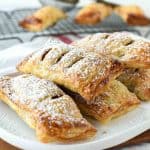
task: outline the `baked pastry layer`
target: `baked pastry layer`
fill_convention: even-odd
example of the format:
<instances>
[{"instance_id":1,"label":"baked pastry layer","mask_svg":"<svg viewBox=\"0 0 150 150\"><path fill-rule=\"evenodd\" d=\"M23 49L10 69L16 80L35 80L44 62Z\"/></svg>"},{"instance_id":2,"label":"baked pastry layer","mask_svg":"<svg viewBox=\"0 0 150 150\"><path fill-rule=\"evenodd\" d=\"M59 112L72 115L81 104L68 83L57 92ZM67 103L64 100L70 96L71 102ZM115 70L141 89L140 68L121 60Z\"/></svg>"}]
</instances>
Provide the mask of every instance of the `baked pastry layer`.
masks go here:
<instances>
[{"instance_id":1,"label":"baked pastry layer","mask_svg":"<svg viewBox=\"0 0 150 150\"><path fill-rule=\"evenodd\" d=\"M35 75L43 78L48 79L73 91L80 94L83 97L88 101L92 100L93 99L99 94L104 91L109 82L110 81L118 76L119 76L122 71L122 67L120 63L116 60L103 55L92 52L86 52L85 50L77 48L67 45L63 43L56 43L51 42L53 43L46 44L46 48L44 48L32 54L23 60L17 67L20 72L27 73L31 73Z\"/></svg>"},{"instance_id":2,"label":"baked pastry layer","mask_svg":"<svg viewBox=\"0 0 150 150\"><path fill-rule=\"evenodd\" d=\"M24 20L19 23L19 25L27 30L36 32L37 31L41 31L48 27L53 25L61 19L66 18L66 17L65 13L61 10L57 8L50 6L46 6L40 9L30 16L27 16Z\"/></svg>"},{"instance_id":3,"label":"baked pastry layer","mask_svg":"<svg viewBox=\"0 0 150 150\"><path fill-rule=\"evenodd\" d=\"M150 20L149 18L145 16L143 11L139 6L133 5L126 5L122 6L119 6L115 8L115 10L116 14L120 16L127 24L132 25L148 25L150 24Z\"/></svg>"},{"instance_id":4,"label":"baked pastry layer","mask_svg":"<svg viewBox=\"0 0 150 150\"><path fill-rule=\"evenodd\" d=\"M67 141L78 140L92 137L96 133L96 129L82 117L79 110L73 100L61 90L53 83L49 81L35 77L31 75L21 75L13 78L8 77L4 77L0 78L0 99L2 100L18 113L19 116L32 128L36 129L36 134L39 140L43 142L60 141Z\"/></svg>"},{"instance_id":5,"label":"baked pastry layer","mask_svg":"<svg viewBox=\"0 0 150 150\"><path fill-rule=\"evenodd\" d=\"M133 92L142 100L146 101L150 101L150 69L126 69L123 74L120 75L118 79L124 84L128 87L129 90Z\"/></svg>"},{"instance_id":6,"label":"baked pastry layer","mask_svg":"<svg viewBox=\"0 0 150 150\"><path fill-rule=\"evenodd\" d=\"M82 112L85 114L93 117L100 121L102 123L107 123L114 118L118 117L128 112L137 107L140 103L140 102L134 93L129 92L127 88L120 82L116 80L115 80L111 82L107 88L104 93L100 94L94 101L91 101L91 103L86 103L86 101L80 96L75 94L69 93L75 100L77 104L81 111Z\"/></svg>"},{"instance_id":7,"label":"baked pastry layer","mask_svg":"<svg viewBox=\"0 0 150 150\"><path fill-rule=\"evenodd\" d=\"M139 38L127 32L115 32L113 33L99 33L91 35L88 36L80 40L76 41L73 43L71 44L73 45L80 48L84 48L85 50L92 51L105 54L112 55L116 57L127 66L129 67L138 68L150 68L150 42L143 39L144 38Z\"/></svg>"},{"instance_id":8,"label":"baked pastry layer","mask_svg":"<svg viewBox=\"0 0 150 150\"><path fill-rule=\"evenodd\" d=\"M86 6L80 10L79 11L76 16L75 18L75 22L79 24L90 25L94 25L102 21L112 12L112 8L111 7L101 3L94 3L90 4Z\"/></svg>"}]
</instances>

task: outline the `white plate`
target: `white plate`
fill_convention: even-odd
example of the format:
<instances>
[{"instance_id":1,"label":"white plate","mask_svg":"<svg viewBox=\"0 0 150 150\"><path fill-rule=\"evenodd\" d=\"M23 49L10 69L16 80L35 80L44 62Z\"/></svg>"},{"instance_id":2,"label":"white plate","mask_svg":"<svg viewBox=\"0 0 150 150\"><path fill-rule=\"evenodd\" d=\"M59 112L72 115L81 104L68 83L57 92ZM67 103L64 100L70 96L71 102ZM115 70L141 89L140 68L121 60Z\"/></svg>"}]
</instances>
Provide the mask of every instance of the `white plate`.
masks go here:
<instances>
[{"instance_id":1,"label":"white plate","mask_svg":"<svg viewBox=\"0 0 150 150\"><path fill-rule=\"evenodd\" d=\"M41 143L36 139L34 130L30 129L17 115L16 113L11 110L8 106L1 102L0 103L0 138L4 139L5 141L23 149L33 150L50 150L48 149L57 150L70 150L74 149L79 150L89 150L91 149L98 150L111 147L119 144L128 140L149 129L150 129L150 102L145 103L143 102L138 108L131 112L117 119L115 119L106 125L102 125L98 122L93 120L88 120L93 123L98 130L97 134L93 139L74 143L62 144L58 143L46 144ZM0 75L6 74L11 72L15 72L15 66L21 58L35 50L41 43L35 43L31 43L21 44L0 52Z\"/></svg>"}]
</instances>

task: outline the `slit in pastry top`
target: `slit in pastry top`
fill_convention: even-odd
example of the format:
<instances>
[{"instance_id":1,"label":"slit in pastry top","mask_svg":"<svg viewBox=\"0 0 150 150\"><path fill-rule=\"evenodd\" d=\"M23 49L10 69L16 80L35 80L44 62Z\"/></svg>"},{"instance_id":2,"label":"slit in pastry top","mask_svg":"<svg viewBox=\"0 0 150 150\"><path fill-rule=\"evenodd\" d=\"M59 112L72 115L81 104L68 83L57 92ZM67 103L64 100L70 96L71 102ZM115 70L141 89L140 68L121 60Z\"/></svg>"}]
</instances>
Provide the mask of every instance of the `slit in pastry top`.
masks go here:
<instances>
[{"instance_id":1,"label":"slit in pastry top","mask_svg":"<svg viewBox=\"0 0 150 150\"><path fill-rule=\"evenodd\" d=\"M23 118L28 125L36 130L36 134L39 140L43 142L70 140L81 139L92 137L95 134L96 130L93 126L84 119L81 114L74 101L52 82L47 80L38 78L32 75L25 74L12 78L8 77L4 77L0 78L0 99L6 103L19 114L19 116Z\"/></svg>"},{"instance_id":2,"label":"slit in pastry top","mask_svg":"<svg viewBox=\"0 0 150 150\"><path fill-rule=\"evenodd\" d=\"M31 73L37 76L51 80L56 83L65 87L79 94L84 97L88 102L89 99L89 101L95 97L104 90L107 85L112 78L116 78L122 71L122 65L116 60L107 56L106 56L92 52L87 52L82 49L73 47L74 46L67 45L63 43L59 44L49 44L49 49L51 49L46 55L43 61L40 60L41 56L47 49L42 49L29 56L29 57L24 59L17 67L20 72L29 73ZM103 82L106 81L108 82Z\"/></svg>"},{"instance_id":3,"label":"slit in pastry top","mask_svg":"<svg viewBox=\"0 0 150 150\"><path fill-rule=\"evenodd\" d=\"M128 67L131 68L146 68L144 69L150 68L150 43L149 41L142 38L136 36L130 33L126 32L117 32L113 33L99 33L91 35L88 36L80 40L74 42L71 44L77 47L82 48L83 48L88 51L93 51L99 53L115 56L120 61Z\"/></svg>"}]
</instances>

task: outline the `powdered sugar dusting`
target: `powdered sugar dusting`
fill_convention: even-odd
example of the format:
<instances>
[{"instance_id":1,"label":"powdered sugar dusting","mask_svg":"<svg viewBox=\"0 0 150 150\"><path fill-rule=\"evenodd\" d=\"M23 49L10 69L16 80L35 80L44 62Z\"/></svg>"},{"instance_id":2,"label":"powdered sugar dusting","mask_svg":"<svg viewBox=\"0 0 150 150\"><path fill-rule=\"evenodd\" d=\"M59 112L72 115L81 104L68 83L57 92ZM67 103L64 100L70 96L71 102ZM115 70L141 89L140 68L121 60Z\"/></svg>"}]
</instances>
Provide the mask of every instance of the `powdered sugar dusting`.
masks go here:
<instances>
[{"instance_id":1,"label":"powdered sugar dusting","mask_svg":"<svg viewBox=\"0 0 150 150\"><path fill-rule=\"evenodd\" d=\"M67 88L69 88L75 92L79 93L87 99L91 100L90 96L86 96L91 94L91 97L95 97L98 92L98 89L102 88L107 84L106 79L112 78L115 77L120 74L119 73L121 69L121 65L119 66L119 62L117 62L118 65L114 66L115 62L114 59L102 54L100 54L93 52L88 52L84 49L62 43L60 43L55 45L51 43L45 50L43 54L44 47L41 54L41 52L37 52L30 58L29 59L30 62L25 61L22 65L22 72L24 69L24 64L29 68L27 72L36 75L40 76L49 80L53 81L58 84L65 86ZM101 86L97 86L102 82ZM49 49L51 50L47 50L47 48ZM33 68L31 66L32 64Z\"/></svg>"},{"instance_id":2,"label":"powdered sugar dusting","mask_svg":"<svg viewBox=\"0 0 150 150\"><path fill-rule=\"evenodd\" d=\"M127 63L131 61L137 64L135 65L138 66L138 62L140 64L146 65L150 65L150 42L144 39L127 32L116 32L114 33L99 33L92 35L86 37L80 40L73 43L73 45L74 45L81 48L86 48L84 49L90 51L94 51L96 52L110 55L111 54L117 56L122 62Z\"/></svg>"},{"instance_id":3,"label":"powdered sugar dusting","mask_svg":"<svg viewBox=\"0 0 150 150\"><path fill-rule=\"evenodd\" d=\"M49 99L51 98L48 98L43 101L38 105L38 109L43 111L47 111L49 115L50 113L52 117L53 116L60 116L61 113L61 117L72 116L70 117L78 118L79 116L79 110L75 108L75 105L73 108L72 102L71 102L69 97L65 95L64 96L57 99L51 100Z\"/></svg>"},{"instance_id":4,"label":"powdered sugar dusting","mask_svg":"<svg viewBox=\"0 0 150 150\"><path fill-rule=\"evenodd\" d=\"M67 73L70 74L77 74L79 78L86 80L88 80L88 78L92 77L91 80L92 81L96 79L96 78L100 78L104 76L106 72L106 70L110 68L111 64L110 59L109 59L104 56L98 55L94 53L89 53L83 52L81 56L80 57L84 58L78 61L69 68ZM72 61L72 58L71 59Z\"/></svg>"},{"instance_id":5,"label":"powdered sugar dusting","mask_svg":"<svg viewBox=\"0 0 150 150\"><path fill-rule=\"evenodd\" d=\"M139 102L139 101L135 95L127 90L126 86L125 86L120 82L116 80L113 80L109 85L106 90L92 101L90 102L92 103L87 103L83 100L84 101L81 101L76 98L78 103L82 105L84 107L90 110L90 109L94 111L100 117L104 116L103 115L103 113L105 117L109 117L115 113L119 110L120 111L126 106L130 107L129 104L131 105L138 104ZM92 113L91 114L92 116Z\"/></svg>"},{"instance_id":6,"label":"powdered sugar dusting","mask_svg":"<svg viewBox=\"0 0 150 150\"><path fill-rule=\"evenodd\" d=\"M31 75L20 75L20 76L12 78L11 79L6 77L2 78L0 78L0 88L9 98L11 100L15 103L22 105L36 112L40 112L47 117L54 118L63 118L67 121L68 119L68 122L72 120L72 121L76 121L82 119L80 112L71 98L63 93L63 91L58 88L55 84L49 81L42 79L40 79ZM85 119L84 122L85 124Z\"/></svg>"},{"instance_id":7,"label":"powdered sugar dusting","mask_svg":"<svg viewBox=\"0 0 150 150\"><path fill-rule=\"evenodd\" d=\"M44 69L48 68L48 71L56 71L61 70L65 75L66 76L78 76L78 79L87 80L88 78L92 81L97 80L97 79L102 77L106 75L105 74L110 68L112 63L110 58L102 55L91 52L90 53L85 51L85 50L80 48L80 49L73 46L68 45L60 42L60 43L53 44L53 41L52 43L50 42L46 48L47 48L51 49L42 61L41 63ZM34 61L37 57L41 57L42 52L36 52L33 56L31 60L32 61Z\"/></svg>"},{"instance_id":8,"label":"powdered sugar dusting","mask_svg":"<svg viewBox=\"0 0 150 150\"><path fill-rule=\"evenodd\" d=\"M99 76L106 72L104 71L105 69L110 67L111 63L111 59L108 58L108 57L91 52L92 53L87 52L83 49L79 49L75 47L66 45L64 49L63 46L59 47L53 51L50 51L46 58L45 57L45 61L49 61L48 65L49 65L48 69L51 70L55 70L55 71L60 69L65 72L68 76L72 74L76 75L83 79L86 79L93 73L92 70L94 71L99 68ZM56 63L56 59L57 61L59 56L60 60ZM55 61L52 63L50 63L50 61ZM62 57L60 56L63 54L64 54ZM96 74L94 78L93 76L93 80L96 76ZM67 67L67 71L66 69Z\"/></svg>"},{"instance_id":9,"label":"powdered sugar dusting","mask_svg":"<svg viewBox=\"0 0 150 150\"><path fill-rule=\"evenodd\" d=\"M19 100L24 103L29 100L36 101L38 100L39 101L45 98L46 97L50 96L51 97L57 95L63 94L63 92L55 85L51 82L46 80L37 78L33 76L26 75L22 75L12 79L11 80L12 89L16 90L15 91L16 96L17 95Z\"/></svg>"}]
</instances>

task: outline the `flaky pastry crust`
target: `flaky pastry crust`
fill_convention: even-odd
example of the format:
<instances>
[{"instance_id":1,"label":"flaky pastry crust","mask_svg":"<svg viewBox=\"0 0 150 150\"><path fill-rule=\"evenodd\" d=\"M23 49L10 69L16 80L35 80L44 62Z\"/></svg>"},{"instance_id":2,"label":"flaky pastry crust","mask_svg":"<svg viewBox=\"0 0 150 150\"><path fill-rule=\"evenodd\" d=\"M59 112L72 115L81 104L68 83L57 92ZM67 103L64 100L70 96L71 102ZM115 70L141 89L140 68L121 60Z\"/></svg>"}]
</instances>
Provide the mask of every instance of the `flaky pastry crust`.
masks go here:
<instances>
[{"instance_id":1,"label":"flaky pastry crust","mask_svg":"<svg viewBox=\"0 0 150 150\"><path fill-rule=\"evenodd\" d=\"M109 16L112 11L112 8L111 7L101 3L93 3L91 4L90 4L86 6L80 10L79 11L75 17L75 22L79 24L90 25L94 25L102 21L108 16Z\"/></svg>"},{"instance_id":2,"label":"flaky pastry crust","mask_svg":"<svg viewBox=\"0 0 150 150\"><path fill-rule=\"evenodd\" d=\"M146 101L150 101L150 69L126 69L123 74L120 75L118 79L124 84L128 87L129 90L133 92L142 100Z\"/></svg>"},{"instance_id":3,"label":"flaky pastry crust","mask_svg":"<svg viewBox=\"0 0 150 150\"><path fill-rule=\"evenodd\" d=\"M82 112L85 114L93 117L100 121L102 123L107 123L114 118L121 116L126 113L132 110L137 107L140 103L139 99L138 99L134 93L129 92L127 88L120 82L116 80L115 80L111 82L107 88L104 93L100 94L95 100L91 101L91 103L87 103L81 96L68 92L75 100L77 104L81 111Z\"/></svg>"},{"instance_id":4,"label":"flaky pastry crust","mask_svg":"<svg viewBox=\"0 0 150 150\"><path fill-rule=\"evenodd\" d=\"M50 6L46 6L38 10L30 16L28 16L23 20L19 23L20 26L27 30L35 32L44 30L45 29L50 26L54 25L56 23L61 19L66 18L66 17L65 13L61 10L57 8Z\"/></svg>"},{"instance_id":5,"label":"flaky pastry crust","mask_svg":"<svg viewBox=\"0 0 150 150\"><path fill-rule=\"evenodd\" d=\"M104 90L110 81L118 76L119 76L122 71L122 65L116 60L103 55L98 54L93 52L87 52L84 50L67 45L63 43L50 43L45 50L45 48L44 48L32 54L23 60L17 67L17 68L20 72L27 73L31 73L37 76L48 79L73 91L80 94L83 97L88 101L92 100L94 98L99 94L104 91Z\"/></svg>"},{"instance_id":6,"label":"flaky pastry crust","mask_svg":"<svg viewBox=\"0 0 150 150\"><path fill-rule=\"evenodd\" d=\"M40 141L45 143L55 141L61 141L65 142L83 139L90 138L96 133L96 129L82 117L79 110L74 102L71 97L67 95L59 88L53 83L47 80L38 78L31 75L22 75L12 78L8 77L4 77L0 78L0 99L10 106L31 128L35 129L37 137Z\"/></svg>"},{"instance_id":7,"label":"flaky pastry crust","mask_svg":"<svg viewBox=\"0 0 150 150\"><path fill-rule=\"evenodd\" d=\"M103 54L110 55L117 57L117 59L123 63L128 67L135 68L150 68L150 42L139 37L133 35L133 34L126 32L115 32L113 33L99 33L91 35L88 36L80 40L73 42L72 45L73 45L80 48L84 48L85 50L92 51Z\"/></svg>"}]
</instances>

